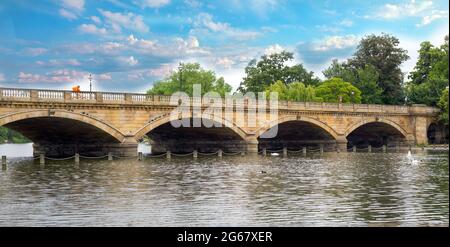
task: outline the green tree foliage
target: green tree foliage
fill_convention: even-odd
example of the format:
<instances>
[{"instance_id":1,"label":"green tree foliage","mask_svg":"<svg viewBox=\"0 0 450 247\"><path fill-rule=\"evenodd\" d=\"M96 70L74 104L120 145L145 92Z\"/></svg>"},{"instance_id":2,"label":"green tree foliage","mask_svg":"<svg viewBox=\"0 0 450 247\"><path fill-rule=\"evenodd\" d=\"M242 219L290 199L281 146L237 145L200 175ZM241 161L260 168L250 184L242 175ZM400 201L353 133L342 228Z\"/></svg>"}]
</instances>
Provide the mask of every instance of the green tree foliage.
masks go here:
<instances>
[{"instance_id":1,"label":"green tree foliage","mask_svg":"<svg viewBox=\"0 0 450 247\"><path fill-rule=\"evenodd\" d=\"M449 48L448 39L448 35L446 35L444 44L439 47L435 47L428 41L422 43L419 52L419 57L415 67L409 77L410 80L407 84L406 89L409 103L425 104L435 106L438 104L443 89L449 85L448 70Z\"/></svg>"},{"instance_id":2,"label":"green tree foliage","mask_svg":"<svg viewBox=\"0 0 450 247\"><path fill-rule=\"evenodd\" d=\"M246 76L243 80L238 90L243 93L250 92L261 92L266 90L264 89L274 82L281 81L286 84L289 84L295 82L301 82L307 85L317 85L320 81L318 78L314 77L313 72L309 72L304 68L302 64L298 64L291 66L286 65L286 62L293 60L293 53L284 51L280 53L268 55L263 55L259 61L255 60L252 60L245 69Z\"/></svg>"},{"instance_id":3,"label":"green tree foliage","mask_svg":"<svg viewBox=\"0 0 450 247\"><path fill-rule=\"evenodd\" d=\"M378 85L379 75L375 68L371 65L367 64L362 68L354 68L350 66L346 63L340 63L335 58L330 66L330 67L323 71L324 76L329 79L334 77L343 79L343 81L349 82L356 87L361 90L361 103L368 104L379 104L383 103L382 96L383 91Z\"/></svg>"},{"instance_id":4,"label":"green tree foliage","mask_svg":"<svg viewBox=\"0 0 450 247\"><path fill-rule=\"evenodd\" d=\"M377 85L383 90L382 95L382 102L386 104L402 104L404 101L404 94L402 86L403 77L403 73L401 72L400 65L409 58L407 51L399 47L399 41L396 37L385 34L379 35L381 36L372 35L367 36L361 40L356 52L348 61L348 65L356 69L364 69L368 64L374 67L378 75Z\"/></svg>"},{"instance_id":5,"label":"green tree foliage","mask_svg":"<svg viewBox=\"0 0 450 247\"><path fill-rule=\"evenodd\" d=\"M449 125L449 89L447 88L445 89L444 89L439 100L438 105L442 110L442 112L440 116L440 120L447 126Z\"/></svg>"},{"instance_id":6,"label":"green tree foliage","mask_svg":"<svg viewBox=\"0 0 450 247\"><path fill-rule=\"evenodd\" d=\"M177 71L174 72L166 78L162 80L156 82L151 89L147 91L148 94L155 95L171 95L176 92L182 91L187 93L188 95L192 96L193 92L193 84L200 84L201 86L202 94L212 91L219 93L223 97L226 93L231 92L232 88L229 84L225 83L223 77L217 78L214 72L209 70L205 70L197 63L188 63L186 64L181 64Z\"/></svg>"},{"instance_id":7,"label":"green tree foliage","mask_svg":"<svg viewBox=\"0 0 450 247\"><path fill-rule=\"evenodd\" d=\"M316 97L315 93L315 89L313 85L308 85L308 86L303 83L299 82L294 82L287 85L279 80L272 84L267 87L265 92L267 97L271 92L278 92L278 100L301 101L321 101L321 98Z\"/></svg>"},{"instance_id":8,"label":"green tree foliage","mask_svg":"<svg viewBox=\"0 0 450 247\"><path fill-rule=\"evenodd\" d=\"M0 143L28 143L32 142L30 140L19 133L17 132L2 126L0 126Z\"/></svg>"},{"instance_id":9,"label":"green tree foliage","mask_svg":"<svg viewBox=\"0 0 450 247\"><path fill-rule=\"evenodd\" d=\"M325 81L319 85L316 89L316 96L323 99L323 101L328 102L339 102L339 98L342 97L342 103L361 103L361 91L350 83L344 81L340 78L332 78Z\"/></svg>"}]
</instances>

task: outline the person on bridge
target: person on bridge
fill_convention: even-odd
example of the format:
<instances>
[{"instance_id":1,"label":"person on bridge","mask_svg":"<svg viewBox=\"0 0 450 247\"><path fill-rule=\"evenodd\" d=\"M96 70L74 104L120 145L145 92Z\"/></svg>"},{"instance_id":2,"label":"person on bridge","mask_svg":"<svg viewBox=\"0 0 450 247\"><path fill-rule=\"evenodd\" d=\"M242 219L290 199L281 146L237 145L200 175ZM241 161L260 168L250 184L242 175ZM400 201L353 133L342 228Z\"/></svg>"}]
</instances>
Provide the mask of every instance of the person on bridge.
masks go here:
<instances>
[{"instance_id":1,"label":"person on bridge","mask_svg":"<svg viewBox=\"0 0 450 247\"><path fill-rule=\"evenodd\" d=\"M79 96L80 91L81 93L80 87L78 84L77 86L73 86L72 89L72 91L76 94L76 98L80 97Z\"/></svg>"}]
</instances>

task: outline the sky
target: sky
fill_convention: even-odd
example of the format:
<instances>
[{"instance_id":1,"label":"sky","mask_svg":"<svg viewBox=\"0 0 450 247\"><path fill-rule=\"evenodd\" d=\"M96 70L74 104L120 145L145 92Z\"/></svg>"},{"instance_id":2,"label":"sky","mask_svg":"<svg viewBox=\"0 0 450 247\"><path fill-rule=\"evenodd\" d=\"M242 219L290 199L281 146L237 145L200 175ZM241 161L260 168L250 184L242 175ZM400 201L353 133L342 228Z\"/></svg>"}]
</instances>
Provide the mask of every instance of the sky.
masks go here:
<instances>
[{"instance_id":1,"label":"sky","mask_svg":"<svg viewBox=\"0 0 450 247\"><path fill-rule=\"evenodd\" d=\"M318 77L323 78L322 71L330 65L332 59L345 60L353 55L361 38L371 34L387 33L400 39L400 46L408 51L410 59L402 65L402 71L407 73L413 69L417 59L420 43L427 40L436 45L442 44L449 27L448 0L379 0L375 1L339 0L212 0L208 1L192 0L100 0L96 1L80 0L0 0L0 87L69 89L74 85L80 85L82 90L89 90L89 73L93 78L93 91L118 91L142 93L151 88L154 82L170 74L180 63L197 62L207 69L213 70L236 90L245 74L245 68L250 61L264 55L286 50L294 54L296 60L291 63L301 63Z\"/></svg>"}]
</instances>

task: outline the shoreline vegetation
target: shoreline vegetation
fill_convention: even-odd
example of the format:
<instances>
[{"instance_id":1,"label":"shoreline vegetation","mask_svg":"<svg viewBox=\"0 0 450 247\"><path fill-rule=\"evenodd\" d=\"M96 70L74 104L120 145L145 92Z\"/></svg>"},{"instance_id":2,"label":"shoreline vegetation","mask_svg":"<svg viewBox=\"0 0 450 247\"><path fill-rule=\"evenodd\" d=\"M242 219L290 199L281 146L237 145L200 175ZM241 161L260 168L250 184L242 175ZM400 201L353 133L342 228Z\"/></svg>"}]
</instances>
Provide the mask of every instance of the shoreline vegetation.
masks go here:
<instances>
[{"instance_id":1,"label":"shoreline vegetation","mask_svg":"<svg viewBox=\"0 0 450 247\"><path fill-rule=\"evenodd\" d=\"M5 143L14 144L19 144L30 143L33 142L21 134L15 131L2 126L0 126L0 144L7 144Z\"/></svg>"}]
</instances>

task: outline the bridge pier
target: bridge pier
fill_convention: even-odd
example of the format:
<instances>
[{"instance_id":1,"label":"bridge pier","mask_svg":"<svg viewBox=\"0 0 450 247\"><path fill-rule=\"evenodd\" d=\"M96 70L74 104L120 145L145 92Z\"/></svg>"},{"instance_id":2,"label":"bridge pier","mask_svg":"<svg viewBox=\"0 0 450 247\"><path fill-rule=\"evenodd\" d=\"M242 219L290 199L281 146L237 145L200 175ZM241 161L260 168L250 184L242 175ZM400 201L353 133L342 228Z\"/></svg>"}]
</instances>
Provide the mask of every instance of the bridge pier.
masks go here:
<instances>
[{"instance_id":1,"label":"bridge pier","mask_svg":"<svg viewBox=\"0 0 450 247\"><path fill-rule=\"evenodd\" d=\"M247 140L246 141L246 152L249 154L257 154L258 152L258 143L259 143L257 139L252 139L254 138Z\"/></svg>"},{"instance_id":2,"label":"bridge pier","mask_svg":"<svg viewBox=\"0 0 450 247\"><path fill-rule=\"evenodd\" d=\"M337 140L336 141L336 149L340 152L347 152L347 146L348 142L346 138L344 137L342 137Z\"/></svg>"}]
</instances>

